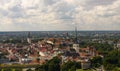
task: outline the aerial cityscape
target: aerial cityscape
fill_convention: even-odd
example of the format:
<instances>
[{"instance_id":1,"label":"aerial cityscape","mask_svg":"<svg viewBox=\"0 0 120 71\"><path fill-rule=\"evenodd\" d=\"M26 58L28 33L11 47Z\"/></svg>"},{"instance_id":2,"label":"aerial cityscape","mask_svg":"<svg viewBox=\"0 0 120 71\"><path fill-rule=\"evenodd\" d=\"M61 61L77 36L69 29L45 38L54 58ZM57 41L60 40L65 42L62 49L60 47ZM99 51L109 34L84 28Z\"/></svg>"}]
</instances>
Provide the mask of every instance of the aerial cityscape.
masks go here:
<instances>
[{"instance_id":1,"label":"aerial cityscape","mask_svg":"<svg viewBox=\"0 0 120 71\"><path fill-rule=\"evenodd\" d=\"M113 68L111 67L107 67L106 64L109 66L108 64L110 64L114 66L113 69L117 67L117 63L119 68L120 53L119 55L120 45L120 32L116 31L80 31L74 30L76 31L52 31L30 32L1 32L0 35L0 65L1 69L8 68L8 69L12 68L17 70L15 71L21 71L24 69L33 69L33 71L47 71L40 67L43 65L44 65L51 60L55 58L55 62L58 60L61 69L63 69L62 71L66 71L66 70L67 68L61 67L68 63L68 66L69 66L69 61L74 67L74 63L76 63L77 63L77 67L76 64L75 65L75 70L70 70L71 71L82 71L76 69L86 69L84 70L90 69L90 71L104 71L104 68L109 69ZM60 71L62 70L54 70L54 66L53 65L53 70L46 70L49 71ZM52 63L55 64L55 68L57 68L56 64L57 63ZM19 67L23 69L22 70L20 69L19 68ZM68 67L68 69L67 71L69 71L69 67ZM102 62L105 61L105 63ZM71 66L70 69L72 69ZM72 63L73 61L73 65Z\"/></svg>"},{"instance_id":2,"label":"aerial cityscape","mask_svg":"<svg viewBox=\"0 0 120 71\"><path fill-rule=\"evenodd\" d=\"M120 0L107 0L103 1L99 0L0 0L0 71L120 71L120 20L119 22L120 16Z\"/></svg>"}]
</instances>

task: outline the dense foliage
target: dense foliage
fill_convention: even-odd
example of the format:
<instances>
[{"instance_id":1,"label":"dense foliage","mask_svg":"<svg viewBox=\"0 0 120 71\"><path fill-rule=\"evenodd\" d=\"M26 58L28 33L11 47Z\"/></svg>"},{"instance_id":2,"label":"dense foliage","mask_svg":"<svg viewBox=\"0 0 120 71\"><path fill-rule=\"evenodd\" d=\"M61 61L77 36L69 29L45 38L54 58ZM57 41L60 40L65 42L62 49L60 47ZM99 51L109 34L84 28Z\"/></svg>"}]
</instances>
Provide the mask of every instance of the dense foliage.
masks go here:
<instances>
[{"instance_id":1,"label":"dense foliage","mask_svg":"<svg viewBox=\"0 0 120 71\"><path fill-rule=\"evenodd\" d=\"M113 46L109 44L105 43L104 44L102 43L88 43L89 46L91 46L95 47L96 50L101 53L107 53L112 50L113 50Z\"/></svg>"},{"instance_id":2,"label":"dense foliage","mask_svg":"<svg viewBox=\"0 0 120 71\"><path fill-rule=\"evenodd\" d=\"M59 58L55 57L54 58L50 60L45 64L42 65L35 69L37 70L34 71L60 71L60 64L61 60Z\"/></svg>"},{"instance_id":3,"label":"dense foliage","mask_svg":"<svg viewBox=\"0 0 120 71\"><path fill-rule=\"evenodd\" d=\"M97 56L92 59L91 60L92 67L97 68L95 67L100 67L103 63L103 59L99 56Z\"/></svg>"},{"instance_id":4,"label":"dense foliage","mask_svg":"<svg viewBox=\"0 0 120 71\"><path fill-rule=\"evenodd\" d=\"M69 61L66 63L62 64L61 69L61 71L76 71L76 69L80 69L81 68L81 64L74 61Z\"/></svg>"},{"instance_id":5,"label":"dense foliage","mask_svg":"<svg viewBox=\"0 0 120 71\"><path fill-rule=\"evenodd\" d=\"M118 50L114 50L110 52L109 53L106 57L105 55L104 62L104 66L106 70L114 70L116 68L120 68L120 51Z\"/></svg>"},{"instance_id":6,"label":"dense foliage","mask_svg":"<svg viewBox=\"0 0 120 71\"><path fill-rule=\"evenodd\" d=\"M61 60L59 58L55 57L49 61L45 64L41 65L42 66L37 67L35 71L76 71L76 69L81 68L81 67L80 63L74 62L76 61L72 62L74 61L69 61L66 63L61 64Z\"/></svg>"}]
</instances>

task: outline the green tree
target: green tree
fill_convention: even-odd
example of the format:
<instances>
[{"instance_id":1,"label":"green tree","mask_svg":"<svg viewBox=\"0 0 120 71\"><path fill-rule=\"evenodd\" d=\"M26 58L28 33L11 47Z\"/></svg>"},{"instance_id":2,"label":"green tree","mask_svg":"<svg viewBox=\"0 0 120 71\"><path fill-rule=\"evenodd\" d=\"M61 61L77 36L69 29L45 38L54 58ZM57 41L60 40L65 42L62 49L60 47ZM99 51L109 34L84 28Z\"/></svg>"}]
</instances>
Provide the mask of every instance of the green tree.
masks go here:
<instances>
[{"instance_id":1,"label":"green tree","mask_svg":"<svg viewBox=\"0 0 120 71\"><path fill-rule=\"evenodd\" d=\"M94 57L92 60L91 58L92 67L100 67L103 63L103 59L99 56Z\"/></svg>"},{"instance_id":2,"label":"green tree","mask_svg":"<svg viewBox=\"0 0 120 71\"><path fill-rule=\"evenodd\" d=\"M57 57L55 57L47 63L49 63L48 71L60 71L60 64L61 60Z\"/></svg>"},{"instance_id":3,"label":"green tree","mask_svg":"<svg viewBox=\"0 0 120 71\"><path fill-rule=\"evenodd\" d=\"M76 67L74 66L73 66L68 70L71 71L76 71Z\"/></svg>"},{"instance_id":4,"label":"green tree","mask_svg":"<svg viewBox=\"0 0 120 71\"><path fill-rule=\"evenodd\" d=\"M68 62L63 64L61 67L61 71L69 71L73 66L73 70L75 66L76 69L80 69L81 68L81 64L77 62L73 61L68 61Z\"/></svg>"},{"instance_id":5,"label":"green tree","mask_svg":"<svg viewBox=\"0 0 120 71\"><path fill-rule=\"evenodd\" d=\"M109 53L109 54L105 56L104 61L104 63L103 63L106 70L112 70L117 67L120 67L120 51L118 50L114 50L110 52Z\"/></svg>"},{"instance_id":6,"label":"green tree","mask_svg":"<svg viewBox=\"0 0 120 71\"><path fill-rule=\"evenodd\" d=\"M104 43L88 43L87 45L95 47L95 48L99 53L106 54L113 50L114 49L112 45L106 43L102 44Z\"/></svg>"},{"instance_id":7,"label":"green tree","mask_svg":"<svg viewBox=\"0 0 120 71\"><path fill-rule=\"evenodd\" d=\"M44 64L40 66L35 69L35 71L48 71L48 64Z\"/></svg>"},{"instance_id":8,"label":"green tree","mask_svg":"<svg viewBox=\"0 0 120 71\"><path fill-rule=\"evenodd\" d=\"M39 70L46 71L60 71L60 64L61 60L57 57L54 57L54 58L50 60L45 64L42 65L35 69L35 71L41 71Z\"/></svg>"},{"instance_id":9,"label":"green tree","mask_svg":"<svg viewBox=\"0 0 120 71\"><path fill-rule=\"evenodd\" d=\"M60 71L60 67L59 64L55 64L54 62L50 62L49 64L48 71Z\"/></svg>"}]
</instances>

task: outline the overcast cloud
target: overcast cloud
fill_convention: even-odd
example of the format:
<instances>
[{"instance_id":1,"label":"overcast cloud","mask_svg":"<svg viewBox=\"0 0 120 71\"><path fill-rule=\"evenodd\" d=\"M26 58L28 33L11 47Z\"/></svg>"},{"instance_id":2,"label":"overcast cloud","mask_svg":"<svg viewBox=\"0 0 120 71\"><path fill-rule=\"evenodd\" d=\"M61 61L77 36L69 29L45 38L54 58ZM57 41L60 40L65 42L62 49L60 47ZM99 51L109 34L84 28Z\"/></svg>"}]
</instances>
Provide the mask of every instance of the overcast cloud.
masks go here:
<instances>
[{"instance_id":1,"label":"overcast cloud","mask_svg":"<svg viewBox=\"0 0 120 71\"><path fill-rule=\"evenodd\" d=\"M76 26L77 24L79 30L120 30L120 0L0 0L0 31L43 31L62 30L74 30L74 28L75 24L72 23L76 23Z\"/></svg>"}]
</instances>

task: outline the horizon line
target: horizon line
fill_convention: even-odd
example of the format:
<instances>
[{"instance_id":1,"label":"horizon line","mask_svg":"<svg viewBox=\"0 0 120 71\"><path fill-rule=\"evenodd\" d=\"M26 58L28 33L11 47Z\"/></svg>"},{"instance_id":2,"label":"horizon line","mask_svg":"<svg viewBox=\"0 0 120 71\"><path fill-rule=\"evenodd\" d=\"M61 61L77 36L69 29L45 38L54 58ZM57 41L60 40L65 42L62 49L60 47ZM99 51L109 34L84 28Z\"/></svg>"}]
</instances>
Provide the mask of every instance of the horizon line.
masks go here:
<instances>
[{"instance_id":1,"label":"horizon line","mask_svg":"<svg viewBox=\"0 0 120 71\"><path fill-rule=\"evenodd\" d=\"M60 32L64 31L62 32L66 31L64 32L69 31L76 31L74 30L41 30L43 31L37 30L33 30L27 31L28 30L24 31L0 31L1 32L48 32L57 31L59 32L62 31ZM107 32L112 31L110 32L115 31L120 32L120 30L76 30L79 31L99 31L97 32L102 31L109 31Z\"/></svg>"}]
</instances>

